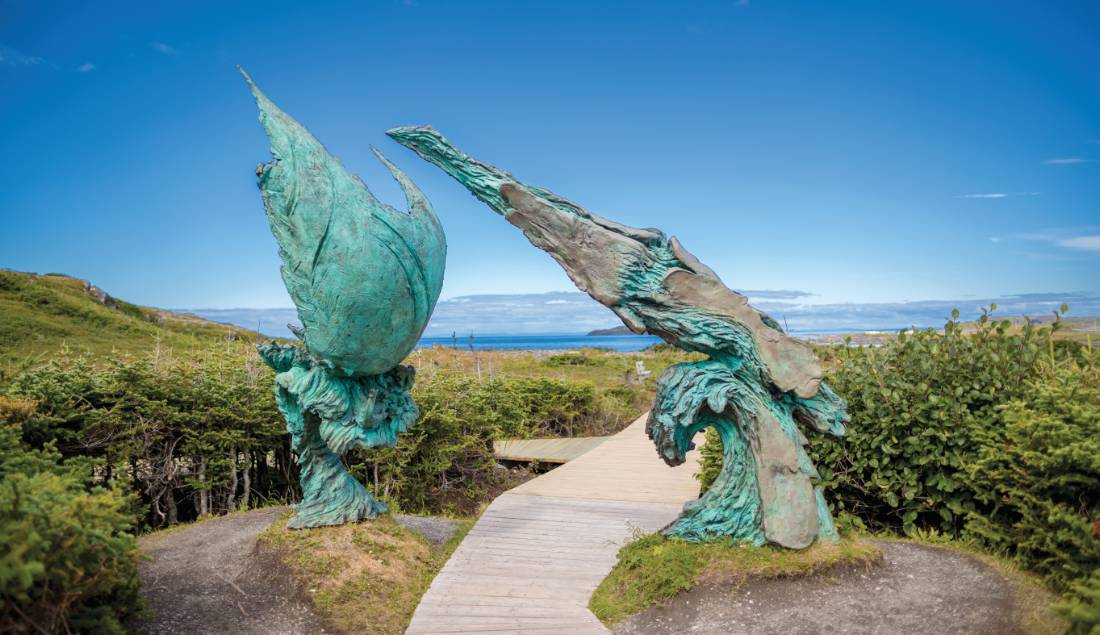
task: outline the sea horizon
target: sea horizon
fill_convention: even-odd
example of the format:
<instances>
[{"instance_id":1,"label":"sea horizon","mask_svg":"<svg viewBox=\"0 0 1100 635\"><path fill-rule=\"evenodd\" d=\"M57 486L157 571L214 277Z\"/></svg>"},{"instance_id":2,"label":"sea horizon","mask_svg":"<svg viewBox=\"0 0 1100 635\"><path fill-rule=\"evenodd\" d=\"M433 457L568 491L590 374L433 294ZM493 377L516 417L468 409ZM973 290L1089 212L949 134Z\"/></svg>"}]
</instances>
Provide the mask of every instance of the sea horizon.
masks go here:
<instances>
[{"instance_id":1,"label":"sea horizon","mask_svg":"<svg viewBox=\"0 0 1100 635\"><path fill-rule=\"evenodd\" d=\"M573 350L585 348L606 349L622 352L636 352L662 342L661 338L650 334L590 335L585 333L559 334L491 334L481 335L468 333L464 335L421 337L416 346L416 350L437 346L467 350ZM894 329L874 329L854 330L850 329L791 331L789 335L808 340L840 335L861 335L892 333L907 330L913 327L901 327Z\"/></svg>"}]
</instances>

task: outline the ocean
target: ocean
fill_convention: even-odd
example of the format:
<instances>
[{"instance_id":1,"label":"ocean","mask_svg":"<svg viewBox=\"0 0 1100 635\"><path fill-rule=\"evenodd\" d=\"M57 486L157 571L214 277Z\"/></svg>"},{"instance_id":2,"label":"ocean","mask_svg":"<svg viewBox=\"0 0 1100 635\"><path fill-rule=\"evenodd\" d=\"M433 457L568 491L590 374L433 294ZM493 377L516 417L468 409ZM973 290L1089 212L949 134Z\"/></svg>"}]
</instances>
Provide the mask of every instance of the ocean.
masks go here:
<instances>
[{"instance_id":1,"label":"ocean","mask_svg":"<svg viewBox=\"0 0 1100 635\"><path fill-rule=\"evenodd\" d=\"M504 335L492 336L456 337L422 337L416 348L429 348L433 346L454 347L463 349L488 350L514 349L523 350L564 350L584 348L600 348L626 352L638 351L662 341L657 336L643 335L590 336L580 334L576 335Z\"/></svg>"}]
</instances>

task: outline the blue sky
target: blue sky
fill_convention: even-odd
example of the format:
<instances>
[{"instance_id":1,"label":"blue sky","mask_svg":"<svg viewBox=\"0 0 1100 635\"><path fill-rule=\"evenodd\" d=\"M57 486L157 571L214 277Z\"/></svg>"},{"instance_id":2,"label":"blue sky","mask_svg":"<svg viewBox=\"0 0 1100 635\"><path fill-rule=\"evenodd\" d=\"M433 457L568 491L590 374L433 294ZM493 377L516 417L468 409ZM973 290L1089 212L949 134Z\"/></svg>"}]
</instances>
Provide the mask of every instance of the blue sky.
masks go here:
<instances>
[{"instance_id":1,"label":"blue sky","mask_svg":"<svg viewBox=\"0 0 1100 635\"><path fill-rule=\"evenodd\" d=\"M398 190L368 150L374 144L409 173L432 200L448 234L449 255L443 298L573 291L556 264L444 175L383 136L394 125L431 123L469 153L623 223L660 228L675 235L735 289L803 291L797 306L881 305L932 300L965 304L1023 294L1100 295L1100 5L1094 2L556 2L406 1L221 3L64 3L0 0L0 268L76 274L129 301L164 307L289 307L252 170L269 155L250 95L234 68L241 63L274 101L305 124L385 201L401 202Z\"/></svg>"}]
</instances>

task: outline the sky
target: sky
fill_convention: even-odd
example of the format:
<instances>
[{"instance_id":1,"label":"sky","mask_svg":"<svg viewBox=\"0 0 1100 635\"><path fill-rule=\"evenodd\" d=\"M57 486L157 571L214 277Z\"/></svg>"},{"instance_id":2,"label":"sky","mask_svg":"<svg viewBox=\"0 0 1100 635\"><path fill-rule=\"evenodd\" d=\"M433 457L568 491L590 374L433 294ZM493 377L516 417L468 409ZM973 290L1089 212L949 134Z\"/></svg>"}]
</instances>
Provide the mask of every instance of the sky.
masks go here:
<instances>
[{"instance_id":1,"label":"sky","mask_svg":"<svg viewBox=\"0 0 1100 635\"><path fill-rule=\"evenodd\" d=\"M583 297L573 314L525 313L521 306L575 289L559 267L454 181L384 136L395 125L432 124L468 153L624 224L663 229L761 307L852 322L876 308L960 305L965 314L992 300L1033 313L1069 300L1072 314L1100 313L1100 4L1094 2L782 2L776 1L660 2L372 0L368 2L136 3L0 0L0 268L73 274L129 301L159 307L221 310L290 308L253 171L270 157L253 101L235 66L241 64L273 100L307 127L381 198L402 208L404 198L369 150L374 145L406 171L431 199L447 233L449 253L440 311L432 328L490 331L493 309L526 321L582 331L589 325Z\"/></svg>"}]
</instances>

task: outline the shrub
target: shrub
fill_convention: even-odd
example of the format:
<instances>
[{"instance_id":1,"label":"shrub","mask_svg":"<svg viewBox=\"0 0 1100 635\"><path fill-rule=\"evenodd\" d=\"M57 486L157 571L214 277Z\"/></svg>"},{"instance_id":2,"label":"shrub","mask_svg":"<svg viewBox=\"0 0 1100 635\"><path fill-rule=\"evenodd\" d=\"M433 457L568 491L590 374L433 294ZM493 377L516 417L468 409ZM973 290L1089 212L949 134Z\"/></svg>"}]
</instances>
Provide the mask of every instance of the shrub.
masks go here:
<instances>
[{"instance_id":1,"label":"shrub","mask_svg":"<svg viewBox=\"0 0 1100 635\"><path fill-rule=\"evenodd\" d=\"M1100 635L1100 568L1085 581L1073 586L1073 592L1057 608L1060 613L1070 621L1071 625L1069 632L1073 635Z\"/></svg>"},{"instance_id":2,"label":"shrub","mask_svg":"<svg viewBox=\"0 0 1100 635\"><path fill-rule=\"evenodd\" d=\"M486 494L501 478L493 456L492 441L499 433L501 419L510 412L501 405L515 407L514 403L500 404L500 395L495 395L473 377L459 373L439 372L428 382L414 384L414 396L421 415L405 434L400 435L396 447L352 451L347 459L353 474L367 482L375 494L396 504L399 508L413 512L471 511Z\"/></svg>"},{"instance_id":3,"label":"shrub","mask_svg":"<svg viewBox=\"0 0 1100 635\"><path fill-rule=\"evenodd\" d=\"M584 435L597 431L624 412L634 413L634 390L597 392L593 383L529 377L503 377L482 381L469 374L438 370L433 376L418 379L412 392L422 415L407 433L400 436L396 447L356 450L346 459L355 475L371 484L375 492L406 510L415 512L472 511L488 493L506 483L506 474L497 466L493 453L494 439Z\"/></svg>"},{"instance_id":4,"label":"shrub","mask_svg":"<svg viewBox=\"0 0 1100 635\"><path fill-rule=\"evenodd\" d=\"M1054 327L1014 326L992 320L987 312L973 327L950 320L942 334L931 330L900 335L880 348L840 349L828 381L848 402L852 422L845 438L813 436L809 448L822 476L827 498L837 509L838 524L914 534L929 529L968 539L1011 558L1041 575L1054 590L1069 591L1064 609L1081 633L1096 627L1100 610L1100 581L1088 578L1100 565L1100 378L1093 350L1053 339ZM706 485L720 467L721 454L716 435L703 449L702 479Z\"/></svg>"},{"instance_id":5,"label":"shrub","mask_svg":"<svg viewBox=\"0 0 1100 635\"><path fill-rule=\"evenodd\" d=\"M543 360L542 364L552 367L585 366L603 366L607 365L607 360L603 357L584 351L570 351L552 355Z\"/></svg>"},{"instance_id":6,"label":"shrub","mask_svg":"<svg viewBox=\"0 0 1100 635\"><path fill-rule=\"evenodd\" d=\"M1005 434L998 405L1024 397L1028 382L1038 376L1049 330L1027 326L1019 331L984 314L974 330L965 330L960 322L948 321L942 334L932 330L898 334L896 340L881 348L844 349L840 365L826 380L847 401L852 423L842 439L815 435L810 444L811 456L821 472L829 497L839 510L856 515L871 528L906 531L933 527L956 536L970 513L978 511L977 490L969 483L967 468L976 461L983 445L1002 443Z\"/></svg>"},{"instance_id":7,"label":"shrub","mask_svg":"<svg viewBox=\"0 0 1100 635\"><path fill-rule=\"evenodd\" d=\"M122 621L141 611L135 541L131 533L135 519L128 512L129 500L115 492L97 487L88 488L78 474L86 467L60 464L60 455L51 447L35 451L22 446L20 426L11 419L26 414L25 407L13 407L10 399L0 404L0 443L5 448L0 463L0 632L84 632L123 633Z\"/></svg>"},{"instance_id":8,"label":"shrub","mask_svg":"<svg viewBox=\"0 0 1100 635\"><path fill-rule=\"evenodd\" d=\"M1051 376L1030 382L1025 397L1002 406L1000 412L1005 430L980 448L977 460L967 467L967 479L981 505L981 512L968 515L966 533L991 549L1011 554L1026 567L1045 576L1055 588L1062 589L1100 569L1100 374L1074 365L1056 369Z\"/></svg>"}]
</instances>

